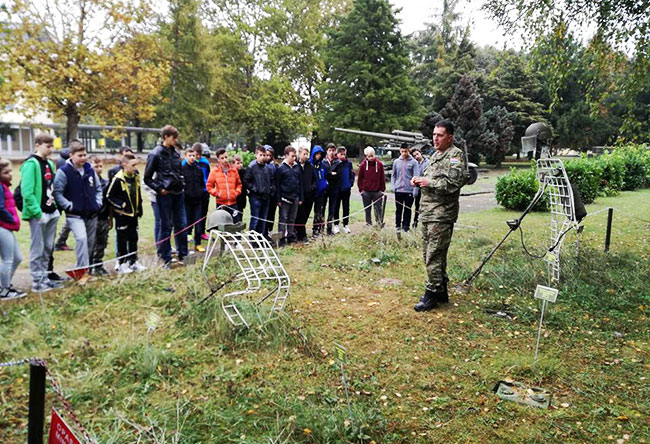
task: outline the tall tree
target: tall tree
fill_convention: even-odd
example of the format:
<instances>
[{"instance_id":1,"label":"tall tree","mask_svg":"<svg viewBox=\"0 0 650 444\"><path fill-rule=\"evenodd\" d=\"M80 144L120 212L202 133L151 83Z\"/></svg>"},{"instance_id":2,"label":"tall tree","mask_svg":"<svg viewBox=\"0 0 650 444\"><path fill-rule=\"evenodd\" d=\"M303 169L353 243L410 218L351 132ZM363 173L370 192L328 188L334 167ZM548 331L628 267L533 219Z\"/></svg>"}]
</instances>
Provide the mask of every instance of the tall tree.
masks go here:
<instances>
[{"instance_id":1,"label":"tall tree","mask_svg":"<svg viewBox=\"0 0 650 444\"><path fill-rule=\"evenodd\" d=\"M482 135L485 130L485 120L483 116L483 100L480 95L474 79L471 76L463 75L457 85L454 94L451 99L445 106L440 113L442 117L452 120L457 128L459 137L463 139L467 147L468 157L470 161L478 163L481 152L484 145Z\"/></svg>"},{"instance_id":2,"label":"tall tree","mask_svg":"<svg viewBox=\"0 0 650 444\"><path fill-rule=\"evenodd\" d=\"M488 0L483 6L506 30L510 31L523 28L533 40L545 35L548 29L557 29L558 24L564 24L566 28L575 30L595 28L596 39L604 43L593 46L595 56L601 59L600 64L604 66L610 61L612 50L633 52L631 59L632 66L625 82L625 99L630 110L636 109L636 100L643 97L642 91L647 91L647 74L650 70L650 3L646 0L571 0L560 2L541 0L523 0L515 2L507 0ZM586 99L593 113L599 106L599 94L594 91L602 83L598 82L586 85ZM624 132L628 137L636 135L634 129L630 135L628 129L639 128L638 116L633 112L627 112L623 128ZM565 64L558 64L553 67L563 76L568 76L572 66ZM549 53L549 64L555 56Z\"/></svg>"},{"instance_id":3,"label":"tall tree","mask_svg":"<svg viewBox=\"0 0 650 444\"><path fill-rule=\"evenodd\" d=\"M458 1L450 1L444 0L438 24L428 24L425 30L414 33L409 40L409 47L412 64L411 75L414 83L421 91L422 106L430 110L440 110L450 100L461 77L466 74L471 74L475 67L476 50L469 38L469 28L457 25L460 15L455 11Z\"/></svg>"},{"instance_id":4,"label":"tall tree","mask_svg":"<svg viewBox=\"0 0 650 444\"><path fill-rule=\"evenodd\" d=\"M483 95L485 108L488 109L499 106L510 112L514 112L513 118L514 134L509 138L517 143L524 134L527 127L532 123L546 120L544 104L537 102L534 98L539 96L543 85L535 72L531 69L522 55L509 51L503 51L498 55L496 67L490 72L485 81L485 86Z\"/></svg>"},{"instance_id":5,"label":"tall tree","mask_svg":"<svg viewBox=\"0 0 650 444\"><path fill-rule=\"evenodd\" d=\"M321 110L321 124L326 130L338 126L374 131L386 131L394 128L413 129L417 124L420 111L416 89L410 81L407 70L408 59L404 41L398 29L398 23L388 0L355 0L352 10L331 33L325 55L328 71L327 78L323 86L325 105Z\"/></svg>"},{"instance_id":6,"label":"tall tree","mask_svg":"<svg viewBox=\"0 0 650 444\"><path fill-rule=\"evenodd\" d=\"M0 47L0 57L10 68L11 78L1 86L5 91L0 97L7 97L6 90L10 90L12 102L25 110L38 111L44 109L56 116L64 116L67 122L66 135L69 140L77 136L78 125L82 118L120 125L137 115L144 121L153 117L153 102L157 98L168 68L167 64L161 59L158 42L147 33L146 25L151 12L146 3L127 3L115 0L42 0L15 0L8 6L8 30Z\"/></svg>"}]
</instances>

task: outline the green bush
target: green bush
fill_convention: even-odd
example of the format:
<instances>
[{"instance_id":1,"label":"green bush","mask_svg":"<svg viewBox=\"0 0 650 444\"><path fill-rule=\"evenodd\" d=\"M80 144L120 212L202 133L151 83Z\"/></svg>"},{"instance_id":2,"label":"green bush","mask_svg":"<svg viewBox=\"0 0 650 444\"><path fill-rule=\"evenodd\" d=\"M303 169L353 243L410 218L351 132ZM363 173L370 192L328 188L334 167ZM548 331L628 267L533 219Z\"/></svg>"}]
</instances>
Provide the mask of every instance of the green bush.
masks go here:
<instances>
[{"instance_id":1,"label":"green bush","mask_svg":"<svg viewBox=\"0 0 650 444\"><path fill-rule=\"evenodd\" d=\"M253 152L237 150L238 151L232 151L228 153L229 155L229 160L230 158L231 160L234 155L238 155L242 157L243 168L247 168L250 163L254 160L255 160L255 153Z\"/></svg>"},{"instance_id":2,"label":"green bush","mask_svg":"<svg viewBox=\"0 0 650 444\"><path fill-rule=\"evenodd\" d=\"M602 173L602 168L598 162L585 157L570 160L564 163L567 175L571 184L577 187L581 194L584 204L591 203L599 196Z\"/></svg>"},{"instance_id":3,"label":"green bush","mask_svg":"<svg viewBox=\"0 0 650 444\"><path fill-rule=\"evenodd\" d=\"M509 174L498 178L496 186L496 199L499 204L507 209L516 210L525 210L530 203L538 190L535 170L519 170L512 167ZM548 199L545 194L533 209L537 211L544 211L548 206Z\"/></svg>"},{"instance_id":4,"label":"green bush","mask_svg":"<svg viewBox=\"0 0 650 444\"><path fill-rule=\"evenodd\" d=\"M625 175L626 171L625 163L622 157L608 152L594 160L599 164L601 171L600 190L599 195L606 196L611 196L615 195L624 188Z\"/></svg>"},{"instance_id":5,"label":"green bush","mask_svg":"<svg viewBox=\"0 0 650 444\"><path fill-rule=\"evenodd\" d=\"M628 146L619 148L612 154L623 161L625 170L624 181L622 189L630 191L646 187L650 181L650 152L647 148L640 146Z\"/></svg>"}]
</instances>

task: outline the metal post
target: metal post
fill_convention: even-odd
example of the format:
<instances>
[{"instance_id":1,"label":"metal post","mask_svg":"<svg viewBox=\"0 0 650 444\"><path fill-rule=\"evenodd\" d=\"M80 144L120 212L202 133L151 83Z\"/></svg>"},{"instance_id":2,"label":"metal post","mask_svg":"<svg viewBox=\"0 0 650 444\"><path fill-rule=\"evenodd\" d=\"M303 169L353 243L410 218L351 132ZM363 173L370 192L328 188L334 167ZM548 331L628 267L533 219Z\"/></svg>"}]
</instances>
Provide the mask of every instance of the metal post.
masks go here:
<instances>
[{"instance_id":1,"label":"metal post","mask_svg":"<svg viewBox=\"0 0 650 444\"><path fill-rule=\"evenodd\" d=\"M611 231L612 227L613 213L614 209L609 207L608 211L607 228L606 233L605 248L605 252L609 252L610 245L611 239Z\"/></svg>"},{"instance_id":2,"label":"metal post","mask_svg":"<svg viewBox=\"0 0 650 444\"><path fill-rule=\"evenodd\" d=\"M18 133L19 149L22 156L24 150L23 141L23 135L22 126L19 125L18 129Z\"/></svg>"},{"instance_id":3,"label":"metal post","mask_svg":"<svg viewBox=\"0 0 650 444\"><path fill-rule=\"evenodd\" d=\"M353 418L350 402L348 390L345 374L343 362L341 362L340 365L342 380L346 396L347 405L350 419L352 422Z\"/></svg>"},{"instance_id":4,"label":"metal post","mask_svg":"<svg viewBox=\"0 0 650 444\"><path fill-rule=\"evenodd\" d=\"M12 154L13 150L13 145L11 133L11 128L10 128L8 133L7 134L7 148L8 148L7 152L10 156Z\"/></svg>"},{"instance_id":5,"label":"metal post","mask_svg":"<svg viewBox=\"0 0 650 444\"><path fill-rule=\"evenodd\" d=\"M29 401L28 424L28 444L43 444L44 419L45 411L46 368L39 364L31 362L30 365L30 382Z\"/></svg>"},{"instance_id":6,"label":"metal post","mask_svg":"<svg viewBox=\"0 0 650 444\"><path fill-rule=\"evenodd\" d=\"M536 344L535 351L534 360L537 360L540 341L542 325L545 311L547 302L546 300L543 300L542 304L542 308L540 318L538 329Z\"/></svg>"}]
</instances>

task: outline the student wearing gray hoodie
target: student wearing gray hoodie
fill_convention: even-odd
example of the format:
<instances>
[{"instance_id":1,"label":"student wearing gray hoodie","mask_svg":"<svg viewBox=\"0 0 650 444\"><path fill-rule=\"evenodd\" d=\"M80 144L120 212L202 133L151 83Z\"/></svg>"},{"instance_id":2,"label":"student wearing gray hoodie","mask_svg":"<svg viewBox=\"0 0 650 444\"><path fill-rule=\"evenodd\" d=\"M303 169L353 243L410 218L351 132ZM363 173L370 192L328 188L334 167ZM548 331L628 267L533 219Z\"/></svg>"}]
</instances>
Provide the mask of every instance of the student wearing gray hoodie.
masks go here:
<instances>
[{"instance_id":1,"label":"student wearing gray hoodie","mask_svg":"<svg viewBox=\"0 0 650 444\"><path fill-rule=\"evenodd\" d=\"M400 148L400 157L394 161L391 176L391 189L395 195L396 207L395 222L396 230L399 236L401 231L408 232L411 220L411 208L414 202L414 198L419 192L418 188L411 186L410 182L412 178L419 175L420 168L418 162L410 155L408 145L403 143Z\"/></svg>"}]
</instances>

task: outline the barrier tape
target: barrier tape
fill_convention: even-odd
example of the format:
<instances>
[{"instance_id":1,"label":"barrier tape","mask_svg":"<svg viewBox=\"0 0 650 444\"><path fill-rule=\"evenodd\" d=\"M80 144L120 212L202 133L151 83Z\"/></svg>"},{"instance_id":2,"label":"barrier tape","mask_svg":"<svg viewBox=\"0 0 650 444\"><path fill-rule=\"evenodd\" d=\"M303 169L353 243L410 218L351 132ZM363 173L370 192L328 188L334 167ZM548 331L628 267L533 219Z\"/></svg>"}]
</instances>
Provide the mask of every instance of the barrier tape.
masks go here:
<instances>
[{"instance_id":1,"label":"barrier tape","mask_svg":"<svg viewBox=\"0 0 650 444\"><path fill-rule=\"evenodd\" d=\"M71 405L65 398L61 388L48 367L47 363L44 359L35 357L23 359L22 360L8 361L0 363L0 367L9 367L27 364L28 363L38 365L44 367L46 372L46 376L52 387L53 392L56 394L64 409L69 416L74 422L78 429L83 435L87 443L96 444L87 431L74 412Z\"/></svg>"}]
</instances>

